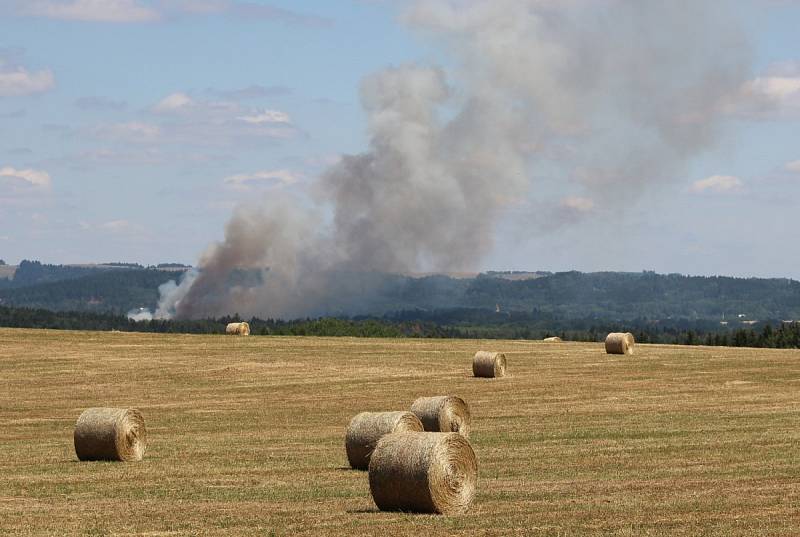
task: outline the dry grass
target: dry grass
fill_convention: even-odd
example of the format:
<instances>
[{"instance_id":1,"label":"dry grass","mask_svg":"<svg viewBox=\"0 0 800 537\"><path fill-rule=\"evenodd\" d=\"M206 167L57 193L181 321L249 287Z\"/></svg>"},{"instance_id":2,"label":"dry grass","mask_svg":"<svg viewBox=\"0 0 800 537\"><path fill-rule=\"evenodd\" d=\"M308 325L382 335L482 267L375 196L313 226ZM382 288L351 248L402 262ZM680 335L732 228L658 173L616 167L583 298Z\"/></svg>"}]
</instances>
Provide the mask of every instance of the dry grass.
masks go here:
<instances>
[{"instance_id":1,"label":"dry grass","mask_svg":"<svg viewBox=\"0 0 800 537\"><path fill-rule=\"evenodd\" d=\"M0 534L43 535L83 534L96 535L454 535L797 535L800 516L800 352L639 345L635 357L605 355L602 344L510 342L285 338L89 333L0 329ZM362 410L406 409L417 397L444 393L462 396L472 408L471 440L479 465L478 495L468 514L452 517L375 512L366 473L348 469L342 438L349 419ZM72 447L72 429L82 409L93 406L137 407L144 413L150 440L142 463L78 463ZM504 350L513 366L502 379L473 379L470 367L475 350L487 346Z\"/></svg>"}]
</instances>

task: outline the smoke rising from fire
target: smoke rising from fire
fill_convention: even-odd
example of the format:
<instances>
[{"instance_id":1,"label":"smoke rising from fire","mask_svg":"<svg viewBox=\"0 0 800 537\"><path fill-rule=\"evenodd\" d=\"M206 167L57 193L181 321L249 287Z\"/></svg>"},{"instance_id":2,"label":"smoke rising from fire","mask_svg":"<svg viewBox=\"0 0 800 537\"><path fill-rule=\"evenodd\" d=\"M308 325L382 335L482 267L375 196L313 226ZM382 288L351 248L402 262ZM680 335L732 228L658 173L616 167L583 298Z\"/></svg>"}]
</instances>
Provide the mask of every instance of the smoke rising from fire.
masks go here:
<instances>
[{"instance_id":1,"label":"smoke rising from fire","mask_svg":"<svg viewBox=\"0 0 800 537\"><path fill-rule=\"evenodd\" d=\"M345 156L320 177L313 188L312 203L286 198L238 208L225 228L225 240L210 247L199 261L199 271L164 296L159 311L185 318L234 314L282 317L368 311L373 290L365 273L471 269L492 247L496 223L510 208L537 197L533 177L549 172L582 200L581 207L606 207L632 201L648 185L672 180L689 160L713 143L721 126L722 106L748 77L749 49L722 2L631 0L422 0L408 4L400 17L407 26L446 50L453 62L447 69L416 65L392 67L364 79L360 97L368 117L369 149L360 155ZM550 203L538 219L549 223L576 218L575 204ZM262 272L258 284L241 285L233 276L242 269Z\"/></svg>"}]
</instances>

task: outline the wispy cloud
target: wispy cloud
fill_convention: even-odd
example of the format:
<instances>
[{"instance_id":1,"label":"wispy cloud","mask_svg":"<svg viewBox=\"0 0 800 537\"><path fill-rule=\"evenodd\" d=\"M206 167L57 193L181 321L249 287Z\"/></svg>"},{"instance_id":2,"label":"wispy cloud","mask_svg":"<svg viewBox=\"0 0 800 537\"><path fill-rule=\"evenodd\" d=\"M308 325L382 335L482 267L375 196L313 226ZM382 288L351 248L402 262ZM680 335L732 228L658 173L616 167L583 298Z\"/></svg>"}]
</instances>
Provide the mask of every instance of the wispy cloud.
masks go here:
<instances>
[{"instance_id":1,"label":"wispy cloud","mask_svg":"<svg viewBox=\"0 0 800 537\"><path fill-rule=\"evenodd\" d=\"M242 1L238 2L230 1L228 11L230 15L247 20L259 19L262 20L270 20L298 25L326 26L331 24L331 20L324 17L302 13L270 5Z\"/></svg>"},{"instance_id":2,"label":"wispy cloud","mask_svg":"<svg viewBox=\"0 0 800 537\"><path fill-rule=\"evenodd\" d=\"M51 178L48 172L32 169L18 169L8 166L0 168L0 177L40 189L49 189L51 186Z\"/></svg>"},{"instance_id":3,"label":"wispy cloud","mask_svg":"<svg viewBox=\"0 0 800 537\"><path fill-rule=\"evenodd\" d=\"M719 104L722 111L730 115L751 119L772 119L795 118L800 116L800 62L792 61L773 63L760 75L746 82L734 95L729 97Z\"/></svg>"},{"instance_id":4,"label":"wispy cloud","mask_svg":"<svg viewBox=\"0 0 800 537\"><path fill-rule=\"evenodd\" d=\"M299 174L288 169L281 169L269 171L265 170L228 176L222 180L229 187L239 190L248 190L254 188L269 188L287 186L298 182L303 177Z\"/></svg>"},{"instance_id":5,"label":"wispy cloud","mask_svg":"<svg viewBox=\"0 0 800 537\"><path fill-rule=\"evenodd\" d=\"M17 11L20 15L77 21L115 23L137 23L159 21L162 15L155 9L135 0L27 0L18 3Z\"/></svg>"},{"instance_id":6,"label":"wispy cloud","mask_svg":"<svg viewBox=\"0 0 800 537\"><path fill-rule=\"evenodd\" d=\"M153 110L156 112L168 113L183 109L192 106L194 102L191 97L184 93L180 92L176 92L165 97L153 106Z\"/></svg>"},{"instance_id":7,"label":"wispy cloud","mask_svg":"<svg viewBox=\"0 0 800 537\"><path fill-rule=\"evenodd\" d=\"M175 92L164 97L148 109L152 119L161 126L165 138L174 142L204 145L227 145L249 139L286 139L296 136L299 131L292 123L289 114L278 110L247 107L236 101L207 99L183 92Z\"/></svg>"},{"instance_id":8,"label":"wispy cloud","mask_svg":"<svg viewBox=\"0 0 800 537\"><path fill-rule=\"evenodd\" d=\"M53 72L48 69L33 71L29 70L23 66L15 64L9 56L0 51L0 97L11 97L24 96L46 92L55 86L55 78Z\"/></svg>"},{"instance_id":9,"label":"wispy cloud","mask_svg":"<svg viewBox=\"0 0 800 537\"><path fill-rule=\"evenodd\" d=\"M173 14L198 15L210 15L222 13L230 8L231 0L161 0L158 5L163 11Z\"/></svg>"},{"instance_id":10,"label":"wispy cloud","mask_svg":"<svg viewBox=\"0 0 800 537\"><path fill-rule=\"evenodd\" d=\"M243 88L228 90L208 90L211 94L222 99L239 101L240 100L246 100L285 96L292 94L292 89L286 86L277 85L273 86L251 85Z\"/></svg>"},{"instance_id":11,"label":"wispy cloud","mask_svg":"<svg viewBox=\"0 0 800 537\"><path fill-rule=\"evenodd\" d=\"M690 186L690 191L696 193L710 192L719 193L727 193L739 191L743 186L743 182L737 176L715 175L704 179L696 181Z\"/></svg>"},{"instance_id":12,"label":"wispy cloud","mask_svg":"<svg viewBox=\"0 0 800 537\"><path fill-rule=\"evenodd\" d=\"M165 145L163 138L149 141L138 139L113 139L103 136L103 142L113 142L104 147L95 147L85 151L80 151L40 161L42 165L78 173L82 173L104 169L118 170L122 167L131 169L137 167L156 167L163 170L165 166L170 166L177 162L187 165L200 165L205 166L221 163L229 164L235 157L229 154L210 151L206 148L199 148L195 150L187 149L181 146L172 147ZM180 191L180 198L186 200L186 192Z\"/></svg>"},{"instance_id":13,"label":"wispy cloud","mask_svg":"<svg viewBox=\"0 0 800 537\"><path fill-rule=\"evenodd\" d=\"M281 111L269 110L264 110L255 114L237 117L237 119L246 123L254 124L275 123L283 123L287 124L292 122L289 115Z\"/></svg>"},{"instance_id":14,"label":"wispy cloud","mask_svg":"<svg viewBox=\"0 0 800 537\"><path fill-rule=\"evenodd\" d=\"M114 220L105 222L98 225L98 229L114 232L120 232L130 230L133 226L131 222L127 220L123 219Z\"/></svg>"},{"instance_id":15,"label":"wispy cloud","mask_svg":"<svg viewBox=\"0 0 800 537\"><path fill-rule=\"evenodd\" d=\"M785 169L790 172L793 173L800 173L800 160L790 162L785 165Z\"/></svg>"},{"instance_id":16,"label":"wispy cloud","mask_svg":"<svg viewBox=\"0 0 800 537\"><path fill-rule=\"evenodd\" d=\"M567 197L562 199L560 205L564 209L582 213L590 212L594 209L595 205L594 201L588 198L582 197Z\"/></svg>"},{"instance_id":17,"label":"wispy cloud","mask_svg":"<svg viewBox=\"0 0 800 537\"><path fill-rule=\"evenodd\" d=\"M180 17L193 16L226 16L249 20L272 21L300 25L330 25L330 19L266 4L234 0L40 0L3 0L7 4L0 8L20 16L40 17L60 20L105 23L152 23Z\"/></svg>"},{"instance_id":18,"label":"wispy cloud","mask_svg":"<svg viewBox=\"0 0 800 537\"><path fill-rule=\"evenodd\" d=\"M755 79L752 83L754 90L772 100L779 102L783 102L796 97L800 97L800 76L769 76Z\"/></svg>"},{"instance_id":19,"label":"wispy cloud","mask_svg":"<svg viewBox=\"0 0 800 537\"><path fill-rule=\"evenodd\" d=\"M75 104L76 107L83 110L104 110L119 111L127 108L127 102L120 100L115 100L104 97L94 96L87 96L76 99Z\"/></svg>"},{"instance_id":20,"label":"wispy cloud","mask_svg":"<svg viewBox=\"0 0 800 537\"><path fill-rule=\"evenodd\" d=\"M94 134L101 138L123 141L145 143L152 142L160 138L161 134L161 129L158 125L137 121L130 121L132 122L117 123L106 125L101 125L93 129Z\"/></svg>"},{"instance_id":21,"label":"wispy cloud","mask_svg":"<svg viewBox=\"0 0 800 537\"><path fill-rule=\"evenodd\" d=\"M5 119L14 119L26 116L26 111L23 109L15 109L17 110L12 110L8 112L4 112L0 113L0 118Z\"/></svg>"},{"instance_id":22,"label":"wispy cloud","mask_svg":"<svg viewBox=\"0 0 800 537\"><path fill-rule=\"evenodd\" d=\"M126 219L122 218L99 222L79 221L76 227L83 232L98 237L111 237L138 240L148 240L152 239L152 234L146 227L139 223Z\"/></svg>"}]
</instances>

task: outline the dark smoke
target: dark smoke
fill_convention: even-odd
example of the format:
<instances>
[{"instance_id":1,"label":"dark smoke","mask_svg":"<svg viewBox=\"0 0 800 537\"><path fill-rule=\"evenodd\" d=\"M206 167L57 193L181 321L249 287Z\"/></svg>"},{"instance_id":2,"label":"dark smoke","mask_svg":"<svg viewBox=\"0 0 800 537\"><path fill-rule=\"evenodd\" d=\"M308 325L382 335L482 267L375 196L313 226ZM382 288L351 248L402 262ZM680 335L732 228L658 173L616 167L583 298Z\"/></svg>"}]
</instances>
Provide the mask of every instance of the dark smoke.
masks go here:
<instances>
[{"instance_id":1,"label":"dark smoke","mask_svg":"<svg viewBox=\"0 0 800 537\"><path fill-rule=\"evenodd\" d=\"M633 201L647 185L672 180L689 160L717 139L723 102L739 89L748 75L748 49L723 3L682 0L667 2L651 0L427 0L411 3L401 16L407 25L450 51L455 67L450 70L413 65L391 68L367 78L361 88L362 103L369 117L370 149L361 155L346 156L318 179L315 208L286 198L261 207L239 207L226 227L225 241L212 245L202 258L196 278L182 282L167 299L170 313L184 318L235 313L279 317L367 311L382 283L366 274L473 269L492 246L496 221L522 200L535 199L531 177L546 168L579 195L551 203L538 218L549 225L611 204ZM238 268L262 271L261 285L232 285L230 275Z\"/></svg>"}]
</instances>

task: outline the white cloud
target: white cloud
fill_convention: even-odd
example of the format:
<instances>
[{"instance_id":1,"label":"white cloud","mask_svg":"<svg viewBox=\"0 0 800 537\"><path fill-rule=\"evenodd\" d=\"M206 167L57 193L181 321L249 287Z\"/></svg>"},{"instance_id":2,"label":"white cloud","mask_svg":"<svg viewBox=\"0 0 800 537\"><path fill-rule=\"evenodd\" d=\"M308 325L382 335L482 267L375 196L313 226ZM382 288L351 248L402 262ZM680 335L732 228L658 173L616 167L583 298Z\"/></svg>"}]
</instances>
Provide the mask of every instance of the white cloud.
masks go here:
<instances>
[{"instance_id":1,"label":"white cloud","mask_svg":"<svg viewBox=\"0 0 800 537\"><path fill-rule=\"evenodd\" d=\"M267 4L251 1L229 0L159 0L158 4L165 13L178 16L183 15L222 15L249 20L264 20L298 25L315 26L329 25L332 20L319 16L306 14Z\"/></svg>"},{"instance_id":2,"label":"white cloud","mask_svg":"<svg viewBox=\"0 0 800 537\"><path fill-rule=\"evenodd\" d=\"M31 186L44 189L49 189L51 185L51 177L47 172L33 169L16 169L12 167L4 167L0 169L0 178L7 178L14 179L28 183Z\"/></svg>"},{"instance_id":3,"label":"white cloud","mask_svg":"<svg viewBox=\"0 0 800 537\"><path fill-rule=\"evenodd\" d=\"M739 178L734 176L715 175L704 179L696 181L690 187L691 192L699 193L709 191L719 193L734 192L739 190L743 187L743 182Z\"/></svg>"},{"instance_id":4,"label":"white cloud","mask_svg":"<svg viewBox=\"0 0 800 537\"><path fill-rule=\"evenodd\" d=\"M87 96L76 99L75 104L79 108L85 110L113 110L117 111L125 109L127 105L126 101L112 99L98 96Z\"/></svg>"},{"instance_id":5,"label":"white cloud","mask_svg":"<svg viewBox=\"0 0 800 537\"><path fill-rule=\"evenodd\" d=\"M251 173L238 174L229 176L224 178L223 182L232 188L240 190L246 190L255 187L278 187L291 185L299 181L302 177L301 175L286 169L280 169L271 171L259 171Z\"/></svg>"},{"instance_id":6,"label":"white cloud","mask_svg":"<svg viewBox=\"0 0 800 537\"><path fill-rule=\"evenodd\" d=\"M94 133L103 138L111 138L120 140L140 142L148 142L153 141L159 138L161 134L161 130L158 125L136 121L99 126Z\"/></svg>"},{"instance_id":7,"label":"white cloud","mask_svg":"<svg viewBox=\"0 0 800 537\"><path fill-rule=\"evenodd\" d=\"M746 82L736 93L719 104L719 108L726 114L752 119L771 119L792 118L800 114L800 62L780 62L770 65L762 75Z\"/></svg>"},{"instance_id":8,"label":"white cloud","mask_svg":"<svg viewBox=\"0 0 800 537\"><path fill-rule=\"evenodd\" d=\"M252 115L242 116L237 117L238 120L251 124L278 123L285 123L287 124L291 122L290 117L284 112L272 110L264 110Z\"/></svg>"},{"instance_id":9,"label":"white cloud","mask_svg":"<svg viewBox=\"0 0 800 537\"><path fill-rule=\"evenodd\" d=\"M180 92L171 94L164 98L155 105L154 105L153 110L157 112L172 112L183 109L194 104L194 102L191 97L184 93Z\"/></svg>"},{"instance_id":10,"label":"white cloud","mask_svg":"<svg viewBox=\"0 0 800 537\"><path fill-rule=\"evenodd\" d=\"M78 222L78 226L81 231L97 235L98 234L106 236L123 236L127 238L148 238L149 234L148 230L140 224L126 219L115 219L98 223L83 221Z\"/></svg>"},{"instance_id":11,"label":"white cloud","mask_svg":"<svg viewBox=\"0 0 800 537\"><path fill-rule=\"evenodd\" d=\"M332 20L328 18L320 16L297 12L275 6L245 1L232 2L229 11L230 15L240 18L250 20L257 19L277 21L290 24L312 26L327 26L332 24Z\"/></svg>"},{"instance_id":12,"label":"white cloud","mask_svg":"<svg viewBox=\"0 0 800 537\"><path fill-rule=\"evenodd\" d=\"M29 0L19 7L20 14L26 15L66 20L93 22L132 23L157 21L161 18L160 13L154 9L143 4L136 0Z\"/></svg>"},{"instance_id":13,"label":"white cloud","mask_svg":"<svg viewBox=\"0 0 800 537\"><path fill-rule=\"evenodd\" d=\"M222 13L230 8L231 0L161 0L161 4L164 9L173 13L202 15Z\"/></svg>"},{"instance_id":14,"label":"white cloud","mask_svg":"<svg viewBox=\"0 0 800 537\"><path fill-rule=\"evenodd\" d=\"M767 77L757 78L750 83L755 91L773 100L779 101L783 101L800 95L800 77L786 76Z\"/></svg>"},{"instance_id":15,"label":"white cloud","mask_svg":"<svg viewBox=\"0 0 800 537\"><path fill-rule=\"evenodd\" d=\"M175 143L185 143L203 145L237 145L246 140L269 138L276 139L286 139L294 136L299 132L291 123L289 115L280 111L247 107L236 101L208 99L193 97L183 92L174 92L155 103L149 109L163 132L162 138Z\"/></svg>"},{"instance_id":16,"label":"white cloud","mask_svg":"<svg viewBox=\"0 0 800 537\"><path fill-rule=\"evenodd\" d=\"M786 164L785 169L790 172L795 173L800 173L800 160L790 162Z\"/></svg>"},{"instance_id":17,"label":"white cloud","mask_svg":"<svg viewBox=\"0 0 800 537\"><path fill-rule=\"evenodd\" d=\"M118 220L114 220L105 222L97 226L99 229L114 232L124 231L129 229L133 226L130 221L122 219Z\"/></svg>"},{"instance_id":18,"label":"white cloud","mask_svg":"<svg viewBox=\"0 0 800 537\"><path fill-rule=\"evenodd\" d=\"M0 97L7 97L22 96L45 92L53 88L55 84L55 78L52 72L47 69L34 72L29 71L23 67L6 68L0 59Z\"/></svg>"},{"instance_id":19,"label":"white cloud","mask_svg":"<svg viewBox=\"0 0 800 537\"><path fill-rule=\"evenodd\" d=\"M286 86L277 85L273 86L264 86L256 84L241 88L229 90L209 90L209 92L221 98L237 101L242 100L286 96L292 94L293 90Z\"/></svg>"},{"instance_id":20,"label":"white cloud","mask_svg":"<svg viewBox=\"0 0 800 537\"><path fill-rule=\"evenodd\" d=\"M563 208L581 212L588 212L594 209L595 205L592 199L581 197L567 197L561 200L561 205Z\"/></svg>"},{"instance_id":21,"label":"white cloud","mask_svg":"<svg viewBox=\"0 0 800 537\"><path fill-rule=\"evenodd\" d=\"M230 0L0 0L4 5L0 9L8 9L16 15L50 18L60 20L112 23L141 23L156 22L181 16L226 16L254 20L259 19L292 24L317 26L330 24L331 20L318 16L305 14L265 4L250 1Z\"/></svg>"}]
</instances>

